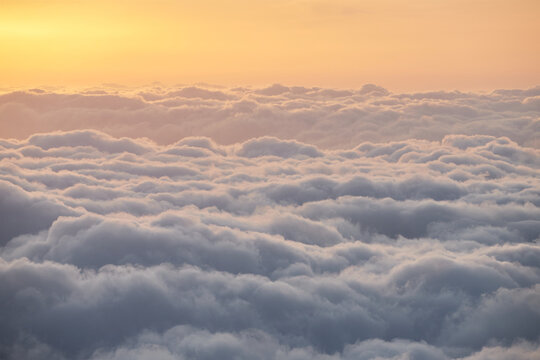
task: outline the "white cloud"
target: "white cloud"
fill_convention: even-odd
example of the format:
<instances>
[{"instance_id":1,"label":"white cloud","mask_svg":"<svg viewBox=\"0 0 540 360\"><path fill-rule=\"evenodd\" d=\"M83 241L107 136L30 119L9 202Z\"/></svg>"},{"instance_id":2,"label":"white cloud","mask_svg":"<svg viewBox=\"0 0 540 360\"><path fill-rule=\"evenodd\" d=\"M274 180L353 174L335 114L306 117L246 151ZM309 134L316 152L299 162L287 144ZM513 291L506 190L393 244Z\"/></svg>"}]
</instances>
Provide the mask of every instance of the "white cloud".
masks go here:
<instances>
[{"instance_id":1,"label":"white cloud","mask_svg":"<svg viewBox=\"0 0 540 360\"><path fill-rule=\"evenodd\" d=\"M225 146L205 137L187 137L161 146L146 138L116 137L90 129L35 134L23 140L2 139L0 147L0 357L46 359L225 359L439 359L534 358L538 352L540 313L540 151L531 147L536 113L528 108L516 118L521 103L534 104L535 90L495 92L491 94L438 93L394 95L374 86L348 91L273 86L263 90L183 88L177 91L149 89L137 99L126 94L107 95L20 93L4 95L2 109L23 105L41 120L83 112L75 127L87 127L83 107L94 116L105 109L119 127L146 129L148 138L171 132L175 111L183 111L194 135L209 135L203 129L220 129L219 116L243 129L245 141ZM414 118L406 118L407 110L415 113L417 124L410 130L420 138L398 130ZM506 137L496 137L498 125L510 128ZM158 114L152 124L137 111ZM498 114L493 128L485 125L489 114ZM460 133L438 129L443 118L451 128ZM506 99L510 110L491 109ZM272 137L293 130L289 140ZM184 102L169 109L165 101ZM267 136L249 139L249 131ZM371 142L356 142L372 133ZM376 142L388 135L397 141ZM362 125L350 119L363 115ZM391 136L385 131L393 127L399 131ZM301 142L313 136L319 141Z\"/></svg>"},{"instance_id":2,"label":"white cloud","mask_svg":"<svg viewBox=\"0 0 540 360\"><path fill-rule=\"evenodd\" d=\"M351 148L365 141L379 142L415 139L440 140L447 135L485 135L508 138L521 145L538 148L540 87L524 90L501 90L488 93L439 92L396 94L374 85L367 85L357 90L344 90L282 86L278 84L262 89L236 88L230 89L192 86L171 88L153 87L138 89L104 87L90 91L59 90L53 91L16 91L0 95L0 132L5 137L25 138L37 132L47 132L59 130L96 129L118 137L147 137L161 144L169 144L187 136L208 136L222 144L232 144L263 136L273 136L283 139L292 139L326 148Z\"/></svg>"}]
</instances>

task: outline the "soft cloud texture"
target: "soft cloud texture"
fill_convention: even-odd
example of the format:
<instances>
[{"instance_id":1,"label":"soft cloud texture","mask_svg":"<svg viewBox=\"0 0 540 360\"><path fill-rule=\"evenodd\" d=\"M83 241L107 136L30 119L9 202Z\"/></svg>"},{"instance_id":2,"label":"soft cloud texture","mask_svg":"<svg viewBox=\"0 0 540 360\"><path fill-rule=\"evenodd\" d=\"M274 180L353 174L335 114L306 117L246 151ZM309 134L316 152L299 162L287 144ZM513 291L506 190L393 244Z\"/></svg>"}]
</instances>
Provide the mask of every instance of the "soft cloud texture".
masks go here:
<instances>
[{"instance_id":1,"label":"soft cloud texture","mask_svg":"<svg viewBox=\"0 0 540 360\"><path fill-rule=\"evenodd\" d=\"M367 85L355 90L342 90L318 88L292 87L277 84L266 88L222 88L199 85L195 86L124 88L106 86L77 91L66 89L36 89L7 92L0 96L0 133L2 137L23 139L35 133L61 130L96 129L117 137L147 137L161 144L171 144L182 138L192 136L207 136L224 145L243 142L255 137L272 136L282 139L292 139L329 149L348 149L366 141L378 142L417 139L439 141L450 134L481 135L506 137L523 146L539 148L540 120L540 87L524 90L499 90L489 93L437 92L398 94L374 85Z\"/></svg>"},{"instance_id":2,"label":"soft cloud texture","mask_svg":"<svg viewBox=\"0 0 540 360\"><path fill-rule=\"evenodd\" d=\"M269 115L260 121L278 132L287 120L293 130L303 114L278 108L308 106L307 114L333 106L312 128L303 125L297 136L309 139L309 132L329 129L319 143L340 147L365 136L348 116L350 136L341 144L336 143L346 117L340 107L357 107L354 98L384 102L383 107L418 108L431 114L426 126L411 129L437 138L435 109L455 119L457 102L483 103L484 109L512 97L515 120L507 120L505 111L493 121L511 129L506 138L483 135L446 135L439 141L415 139L380 143L367 141L349 149L329 150L321 146L267 136L225 146L203 137L189 137L165 146L146 139L118 138L92 130L42 133L23 140L0 140L0 357L10 359L462 359L539 359L540 313L540 152L524 145L533 142L536 111L520 113L537 91L497 92L485 96L455 93L396 96L374 86L353 93L274 86L241 96L233 92L182 88L181 97L196 99L184 109L195 117L198 110L215 115L240 106ZM108 119L126 118L117 125L138 128L145 112L175 113L169 106L154 103L179 101L174 94L140 93L145 100L120 96L14 93L2 111L34 111L36 124L55 113L64 125L87 126L84 113L78 120L68 117L87 105L90 118L107 107ZM364 115L385 126L380 108ZM155 135L177 122L162 123L158 115ZM482 122L458 123L458 128L481 126ZM405 119L400 115L387 126L398 127ZM237 115L240 128L252 117ZM287 115L274 123L276 112ZM311 115L304 118L307 123L318 119ZM468 107L463 116L475 116ZM484 131L504 131L495 126ZM337 130L328 126L334 120Z\"/></svg>"}]
</instances>

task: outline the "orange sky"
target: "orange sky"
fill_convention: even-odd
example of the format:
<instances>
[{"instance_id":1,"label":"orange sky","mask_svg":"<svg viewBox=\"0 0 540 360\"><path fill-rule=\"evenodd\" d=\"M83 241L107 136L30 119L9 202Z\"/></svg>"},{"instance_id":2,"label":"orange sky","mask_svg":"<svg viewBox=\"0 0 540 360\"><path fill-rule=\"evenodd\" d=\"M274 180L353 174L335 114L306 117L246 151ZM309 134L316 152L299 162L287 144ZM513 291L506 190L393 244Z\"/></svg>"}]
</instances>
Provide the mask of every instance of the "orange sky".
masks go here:
<instances>
[{"instance_id":1,"label":"orange sky","mask_svg":"<svg viewBox=\"0 0 540 360\"><path fill-rule=\"evenodd\" d=\"M358 87L366 83L375 83L396 91L438 89L487 90L506 87L528 87L540 84L540 21L540 1L534 0L255 0L142 1L138 0L52 0L46 1L0 0L0 86L76 85L96 85L102 83L137 85L158 81L168 84L203 82L227 85L258 85L276 83L338 87Z\"/></svg>"}]
</instances>

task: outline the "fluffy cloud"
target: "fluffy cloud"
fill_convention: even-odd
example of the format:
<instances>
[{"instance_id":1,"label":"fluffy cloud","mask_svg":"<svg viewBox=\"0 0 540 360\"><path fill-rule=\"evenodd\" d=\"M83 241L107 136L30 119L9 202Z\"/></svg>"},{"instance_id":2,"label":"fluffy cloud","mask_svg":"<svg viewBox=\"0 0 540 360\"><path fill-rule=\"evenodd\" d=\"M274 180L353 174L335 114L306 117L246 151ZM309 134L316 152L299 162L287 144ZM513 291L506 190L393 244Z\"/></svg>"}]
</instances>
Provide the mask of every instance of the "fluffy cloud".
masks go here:
<instances>
[{"instance_id":1,"label":"fluffy cloud","mask_svg":"<svg viewBox=\"0 0 540 360\"><path fill-rule=\"evenodd\" d=\"M0 357L10 359L408 359L538 359L540 335L540 152L527 144L533 141L534 108L508 122L505 110L492 109L507 100L513 116L525 105L534 107L536 90L492 93L488 95L449 93L394 95L374 86L355 92L273 86L264 90L207 90L187 87L177 91L140 92L128 101L126 95L19 93L4 95L2 112L24 104L41 117L66 115L87 106L92 116L105 107L113 120L121 114L139 126L136 111L171 113L173 105L188 112L198 106L244 125L240 111L266 113L262 120L289 121L292 131L303 120L298 137L327 128L319 145L267 136L223 146L206 137L189 137L161 146L146 138L115 137L91 129L37 134L22 140L0 139ZM408 121L400 115L385 125L381 115L390 108L413 108L426 114L424 131L430 136L379 143L367 141L345 149L346 144L365 135L349 120L351 135L341 144L336 143L345 120L335 117L348 112L379 118L380 130ZM512 129L505 137L476 134L447 135L433 141L437 114L452 117L488 116L491 111L504 115L492 120ZM353 107L363 102L374 110L340 110L340 106ZM155 128L172 125L157 118ZM313 110L322 114L321 121L311 118ZM473 122L455 128L480 125ZM326 121L335 121L337 131ZM287 115L279 120L276 111Z\"/></svg>"},{"instance_id":2,"label":"fluffy cloud","mask_svg":"<svg viewBox=\"0 0 540 360\"><path fill-rule=\"evenodd\" d=\"M243 142L255 137L272 136L282 139L294 139L324 148L339 149L351 148L365 141L377 142L407 140L412 138L439 141L449 134L504 136L522 145L539 148L538 135L540 131L540 87L524 90L500 90L489 93L437 92L401 94L393 93L374 85L367 85L355 90L341 90L317 88L291 87L276 84L266 88L217 88L198 86L123 88L100 87L81 91L65 89L39 89L12 91L0 95L0 132L4 137L25 138L37 132L47 132L59 130L96 129L117 137L147 137L161 144L170 144L181 138L191 136L207 136L224 145Z\"/></svg>"}]
</instances>

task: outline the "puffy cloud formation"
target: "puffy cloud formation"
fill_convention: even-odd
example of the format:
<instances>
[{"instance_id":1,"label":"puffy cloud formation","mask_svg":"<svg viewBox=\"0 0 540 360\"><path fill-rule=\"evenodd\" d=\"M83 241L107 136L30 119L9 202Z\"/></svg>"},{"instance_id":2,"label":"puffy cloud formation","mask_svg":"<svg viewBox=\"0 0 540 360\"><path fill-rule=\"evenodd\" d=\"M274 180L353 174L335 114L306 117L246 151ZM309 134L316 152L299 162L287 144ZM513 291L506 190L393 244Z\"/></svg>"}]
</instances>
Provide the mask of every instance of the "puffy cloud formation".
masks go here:
<instances>
[{"instance_id":1,"label":"puffy cloud formation","mask_svg":"<svg viewBox=\"0 0 540 360\"><path fill-rule=\"evenodd\" d=\"M540 151L519 144L506 137L450 135L440 141L410 140L380 143L366 142L346 150L330 150L296 141L265 137L225 146L203 137L188 137L170 145L158 145L147 139L117 138L92 130L35 134L25 140L0 140L0 357L6 359L416 359L540 359ZM349 94L273 86L253 93L260 103L237 102L231 93L183 88L180 95L211 107L242 107L272 114L280 106L313 107L314 97L343 114L328 98L378 97L389 106L404 106L401 99L375 87ZM45 112L63 112L71 106L96 108L85 95L19 94L8 95ZM446 108L458 99L492 105L490 98L526 96L522 92L474 96L457 93L422 95L414 106L426 109ZM149 105L144 101L104 95L90 99L110 108L111 119L119 115L113 111L172 111L165 105ZM509 133L525 142L531 140L531 123L519 119L524 126ZM265 96L283 96L278 105L262 105ZM141 94L154 102L170 102L155 94ZM512 127L502 116L491 121ZM391 126L407 121L398 117ZM522 109L523 101L512 106Z\"/></svg>"},{"instance_id":2,"label":"puffy cloud formation","mask_svg":"<svg viewBox=\"0 0 540 360\"><path fill-rule=\"evenodd\" d=\"M438 141L451 134L479 135L506 137L523 146L540 148L540 87L524 90L500 90L489 93L437 92L402 94L393 93L374 85L366 85L356 90L342 90L275 85L265 88L219 88L206 85L169 87L155 85L143 88L125 88L109 86L76 91L64 89L34 89L6 92L0 95L0 133L2 137L23 139L35 133L62 130L95 129L117 137L147 137L162 145L171 144L182 138L192 136L208 136L218 143L228 145L263 136L272 136L282 139L292 139L327 149L350 149L365 141L378 142L407 140L411 138Z\"/></svg>"}]
</instances>

